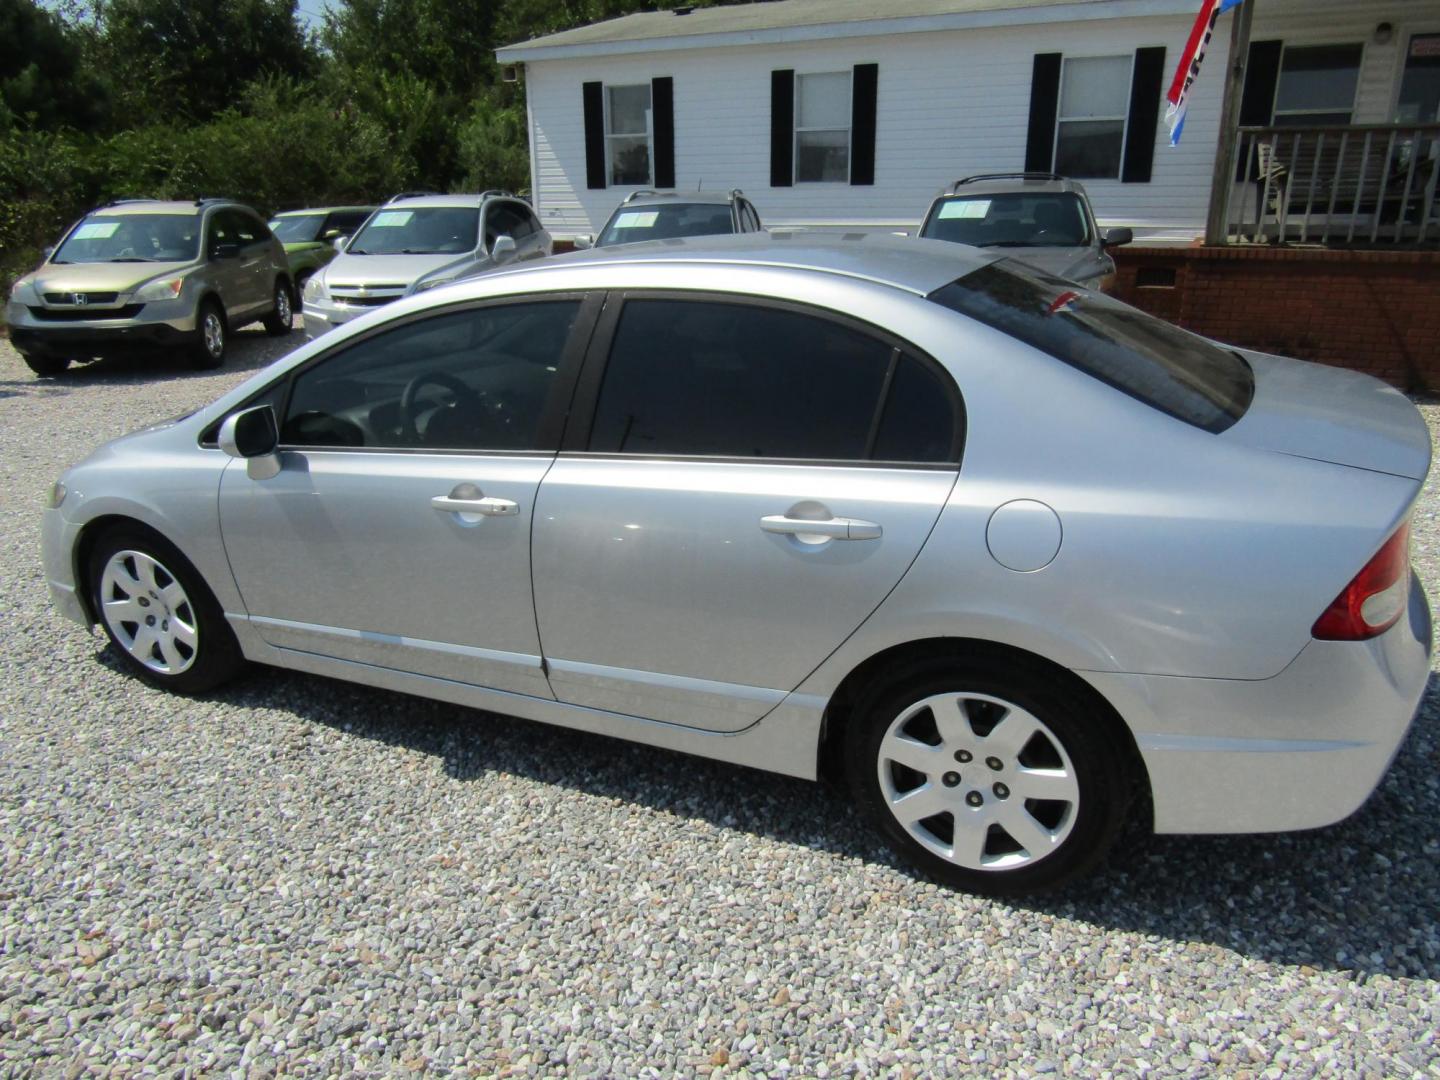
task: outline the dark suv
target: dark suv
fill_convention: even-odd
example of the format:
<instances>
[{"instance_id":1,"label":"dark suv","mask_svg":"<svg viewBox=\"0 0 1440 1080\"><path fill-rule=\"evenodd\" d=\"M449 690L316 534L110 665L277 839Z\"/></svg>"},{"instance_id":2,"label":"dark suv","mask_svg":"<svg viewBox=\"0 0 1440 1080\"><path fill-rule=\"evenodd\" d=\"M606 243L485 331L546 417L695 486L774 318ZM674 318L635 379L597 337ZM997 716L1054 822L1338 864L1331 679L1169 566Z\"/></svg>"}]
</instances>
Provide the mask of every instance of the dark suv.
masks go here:
<instances>
[{"instance_id":1,"label":"dark suv","mask_svg":"<svg viewBox=\"0 0 1440 1080\"><path fill-rule=\"evenodd\" d=\"M726 192L701 192L683 193L642 190L631 193L613 213L598 237L582 236L576 239L576 248L601 247L640 241L692 236L745 233L764 231L758 213L739 188Z\"/></svg>"},{"instance_id":2,"label":"dark suv","mask_svg":"<svg viewBox=\"0 0 1440 1080\"><path fill-rule=\"evenodd\" d=\"M1133 233L1127 228L1112 228L1101 237L1083 185L1078 182L1052 173L999 173L968 176L948 186L933 200L920 231L920 237L956 242L978 247L1007 249L1006 254L1059 277L1108 292L1113 287L1115 264L1107 249L1130 242Z\"/></svg>"}]
</instances>

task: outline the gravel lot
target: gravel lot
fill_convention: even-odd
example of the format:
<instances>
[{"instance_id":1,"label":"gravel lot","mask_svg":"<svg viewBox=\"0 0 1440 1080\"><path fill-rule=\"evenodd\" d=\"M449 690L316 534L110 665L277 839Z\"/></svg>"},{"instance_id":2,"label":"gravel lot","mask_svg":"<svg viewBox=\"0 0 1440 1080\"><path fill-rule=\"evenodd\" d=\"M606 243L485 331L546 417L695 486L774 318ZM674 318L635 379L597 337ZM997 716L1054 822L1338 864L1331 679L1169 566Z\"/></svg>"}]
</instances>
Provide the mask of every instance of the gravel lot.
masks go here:
<instances>
[{"instance_id":1,"label":"gravel lot","mask_svg":"<svg viewBox=\"0 0 1440 1080\"><path fill-rule=\"evenodd\" d=\"M51 612L38 563L39 500L57 474L103 438L200 405L289 346L252 330L237 335L225 370L197 376L177 361L102 364L39 382L0 340L0 607L10 628L0 663L0 1074L213 1074L734 1075L1152 1074L1439 1076L1440 978L1440 692L1434 689L1388 780L1359 815L1332 829L1271 838L1131 838L1099 876L1062 897L1026 905L951 894L897 867L842 799L816 785L264 668L206 700L169 697L120 674L101 642ZM1432 483L1417 514L1416 559L1432 595L1440 595L1440 494Z\"/></svg>"}]
</instances>

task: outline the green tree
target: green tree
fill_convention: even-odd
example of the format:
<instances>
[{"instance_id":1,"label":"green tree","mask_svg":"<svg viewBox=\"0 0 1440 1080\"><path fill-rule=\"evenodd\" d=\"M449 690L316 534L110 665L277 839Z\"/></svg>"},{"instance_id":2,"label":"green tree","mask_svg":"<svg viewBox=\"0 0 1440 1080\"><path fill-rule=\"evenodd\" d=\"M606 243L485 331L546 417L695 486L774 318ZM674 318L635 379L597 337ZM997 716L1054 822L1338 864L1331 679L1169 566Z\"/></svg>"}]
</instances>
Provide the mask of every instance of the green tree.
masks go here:
<instances>
[{"instance_id":1,"label":"green tree","mask_svg":"<svg viewBox=\"0 0 1440 1080\"><path fill-rule=\"evenodd\" d=\"M32 0L0 0L0 131L19 125L47 131L65 127L92 131L104 121L108 110L108 93L98 77L82 63L82 43L58 15L42 9Z\"/></svg>"},{"instance_id":2,"label":"green tree","mask_svg":"<svg viewBox=\"0 0 1440 1080\"><path fill-rule=\"evenodd\" d=\"M147 122L204 121L233 105L244 86L257 78L273 76L309 77L318 63L313 47L297 18L295 0L96 0L98 28L94 59L114 87L120 120L131 126Z\"/></svg>"}]
</instances>

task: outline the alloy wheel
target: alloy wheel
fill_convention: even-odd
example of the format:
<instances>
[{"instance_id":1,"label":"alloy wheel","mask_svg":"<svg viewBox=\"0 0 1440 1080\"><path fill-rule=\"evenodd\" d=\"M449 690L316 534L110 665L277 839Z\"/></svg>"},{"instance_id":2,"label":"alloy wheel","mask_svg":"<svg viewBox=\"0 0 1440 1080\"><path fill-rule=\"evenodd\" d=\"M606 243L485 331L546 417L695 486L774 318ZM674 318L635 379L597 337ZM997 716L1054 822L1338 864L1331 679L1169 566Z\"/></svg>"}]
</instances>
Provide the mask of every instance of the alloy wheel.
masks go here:
<instances>
[{"instance_id":1,"label":"alloy wheel","mask_svg":"<svg viewBox=\"0 0 1440 1080\"><path fill-rule=\"evenodd\" d=\"M927 697L907 707L890 723L879 745L876 763L883 802L900 826L925 849L956 866L979 871L1006 871L1033 864L1060 849L1074 827L1080 802L1080 788L1073 763L1057 736L1036 716L1012 702L977 692L950 692Z\"/></svg>"},{"instance_id":2,"label":"alloy wheel","mask_svg":"<svg viewBox=\"0 0 1440 1080\"><path fill-rule=\"evenodd\" d=\"M224 353L224 325L218 313L213 310L207 310L204 315L202 321L202 330L204 349L212 359L219 359Z\"/></svg>"},{"instance_id":3,"label":"alloy wheel","mask_svg":"<svg viewBox=\"0 0 1440 1080\"><path fill-rule=\"evenodd\" d=\"M100 584L101 614L114 638L134 659L153 672L164 675L176 675L187 670L195 662L199 640L196 612L182 585L167 568L152 556L138 550L122 550L114 553L105 565Z\"/></svg>"}]
</instances>

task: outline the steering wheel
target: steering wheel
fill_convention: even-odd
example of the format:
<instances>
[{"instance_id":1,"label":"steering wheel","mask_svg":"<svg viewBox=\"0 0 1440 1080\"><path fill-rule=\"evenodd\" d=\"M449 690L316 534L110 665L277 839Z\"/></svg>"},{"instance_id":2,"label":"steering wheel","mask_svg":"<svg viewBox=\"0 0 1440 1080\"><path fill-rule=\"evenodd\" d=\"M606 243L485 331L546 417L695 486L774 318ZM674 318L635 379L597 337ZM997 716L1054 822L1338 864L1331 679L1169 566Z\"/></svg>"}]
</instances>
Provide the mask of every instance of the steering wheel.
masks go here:
<instances>
[{"instance_id":1,"label":"steering wheel","mask_svg":"<svg viewBox=\"0 0 1440 1080\"><path fill-rule=\"evenodd\" d=\"M401 435L418 447L421 441L417 422L419 410L419 390L426 385L434 385L450 391L454 399L449 408L467 407L479 410L480 397L459 379L444 372L433 371L419 374L409 381L402 392L399 404Z\"/></svg>"}]
</instances>

